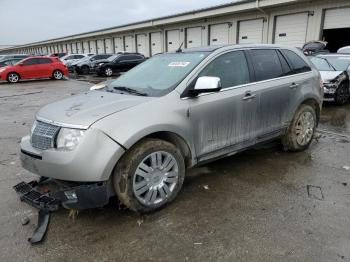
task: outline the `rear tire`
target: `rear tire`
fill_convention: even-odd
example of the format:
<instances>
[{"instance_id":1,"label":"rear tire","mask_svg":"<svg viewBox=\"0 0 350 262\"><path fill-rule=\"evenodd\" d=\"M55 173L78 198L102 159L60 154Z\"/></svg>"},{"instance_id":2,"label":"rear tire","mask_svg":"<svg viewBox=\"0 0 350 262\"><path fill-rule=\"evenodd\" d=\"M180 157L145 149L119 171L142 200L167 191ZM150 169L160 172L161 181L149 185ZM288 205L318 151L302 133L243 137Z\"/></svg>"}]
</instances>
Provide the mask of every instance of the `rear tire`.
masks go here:
<instances>
[{"instance_id":1,"label":"rear tire","mask_svg":"<svg viewBox=\"0 0 350 262\"><path fill-rule=\"evenodd\" d=\"M7 81L10 83L18 83L20 79L20 77L18 73L12 72L8 74L7 77Z\"/></svg>"},{"instance_id":2,"label":"rear tire","mask_svg":"<svg viewBox=\"0 0 350 262\"><path fill-rule=\"evenodd\" d=\"M54 70L53 74L52 75L53 79L58 80L62 80L63 78L63 73L59 70Z\"/></svg>"},{"instance_id":3,"label":"rear tire","mask_svg":"<svg viewBox=\"0 0 350 262\"><path fill-rule=\"evenodd\" d=\"M296 152L302 151L308 148L311 143L315 133L317 124L317 118L315 109L312 106L303 104L299 108L296 113L286 133L282 139L282 143L286 150Z\"/></svg>"},{"instance_id":4,"label":"rear tire","mask_svg":"<svg viewBox=\"0 0 350 262\"><path fill-rule=\"evenodd\" d=\"M145 139L131 148L122 158L116 166L113 175L113 184L118 197L121 202L131 210L141 213L146 213L154 211L163 207L173 201L181 189L185 175L185 166L184 159L179 149L174 145L166 141L154 139Z\"/></svg>"},{"instance_id":5,"label":"rear tire","mask_svg":"<svg viewBox=\"0 0 350 262\"><path fill-rule=\"evenodd\" d=\"M335 103L338 105L344 105L349 99L350 95L349 84L345 82L342 82L336 91L335 94Z\"/></svg>"}]
</instances>

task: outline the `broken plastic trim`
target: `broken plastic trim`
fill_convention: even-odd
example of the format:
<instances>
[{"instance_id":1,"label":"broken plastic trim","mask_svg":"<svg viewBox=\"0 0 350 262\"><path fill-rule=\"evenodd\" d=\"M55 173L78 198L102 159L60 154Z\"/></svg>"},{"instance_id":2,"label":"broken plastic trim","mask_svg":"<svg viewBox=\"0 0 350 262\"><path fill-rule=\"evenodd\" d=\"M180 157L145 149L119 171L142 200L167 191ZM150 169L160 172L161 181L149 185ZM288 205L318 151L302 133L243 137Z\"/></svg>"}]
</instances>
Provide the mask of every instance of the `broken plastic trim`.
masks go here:
<instances>
[{"instance_id":1,"label":"broken plastic trim","mask_svg":"<svg viewBox=\"0 0 350 262\"><path fill-rule=\"evenodd\" d=\"M34 232L32 237L27 240L32 244L37 244L43 241L44 238L46 234L50 220L50 211L44 210L39 210L38 215L38 221L37 226Z\"/></svg>"}]
</instances>

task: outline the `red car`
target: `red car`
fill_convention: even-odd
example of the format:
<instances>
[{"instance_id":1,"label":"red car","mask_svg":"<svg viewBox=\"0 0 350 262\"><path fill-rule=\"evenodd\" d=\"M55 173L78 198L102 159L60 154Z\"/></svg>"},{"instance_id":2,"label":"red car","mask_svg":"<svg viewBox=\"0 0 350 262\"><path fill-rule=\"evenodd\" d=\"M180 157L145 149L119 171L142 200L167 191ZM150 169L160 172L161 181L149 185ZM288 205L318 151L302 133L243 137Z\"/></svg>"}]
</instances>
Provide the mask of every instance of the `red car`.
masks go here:
<instances>
[{"instance_id":1,"label":"red car","mask_svg":"<svg viewBox=\"0 0 350 262\"><path fill-rule=\"evenodd\" d=\"M22 60L16 64L7 66L0 69L0 80L6 80L10 83L15 83L22 79L50 78L58 80L62 79L64 75L68 76L68 69L58 58L54 57L42 57L30 57Z\"/></svg>"}]
</instances>

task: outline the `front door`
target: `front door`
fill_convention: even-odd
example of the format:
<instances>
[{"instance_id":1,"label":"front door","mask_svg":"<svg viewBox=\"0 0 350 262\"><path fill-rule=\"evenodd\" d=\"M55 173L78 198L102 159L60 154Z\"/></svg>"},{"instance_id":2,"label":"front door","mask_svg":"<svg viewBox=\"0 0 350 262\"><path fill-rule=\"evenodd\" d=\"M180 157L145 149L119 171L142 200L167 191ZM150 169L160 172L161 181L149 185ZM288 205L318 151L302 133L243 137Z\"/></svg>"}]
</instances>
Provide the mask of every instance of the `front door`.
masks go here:
<instances>
[{"instance_id":1,"label":"front door","mask_svg":"<svg viewBox=\"0 0 350 262\"><path fill-rule=\"evenodd\" d=\"M31 58L24 61L23 64L20 69L20 75L22 79L33 78L37 77L38 75L38 70L39 58Z\"/></svg>"},{"instance_id":2,"label":"front door","mask_svg":"<svg viewBox=\"0 0 350 262\"><path fill-rule=\"evenodd\" d=\"M199 76L215 76L221 79L222 90L220 92L204 94L190 99L190 117L192 125L192 133L196 151L199 161L207 159L227 153L254 143L256 135L258 110L259 106L259 94L257 89L257 85L250 85L251 79L245 54L243 51L234 51L228 53L222 54L210 63L200 72Z\"/></svg>"}]
</instances>

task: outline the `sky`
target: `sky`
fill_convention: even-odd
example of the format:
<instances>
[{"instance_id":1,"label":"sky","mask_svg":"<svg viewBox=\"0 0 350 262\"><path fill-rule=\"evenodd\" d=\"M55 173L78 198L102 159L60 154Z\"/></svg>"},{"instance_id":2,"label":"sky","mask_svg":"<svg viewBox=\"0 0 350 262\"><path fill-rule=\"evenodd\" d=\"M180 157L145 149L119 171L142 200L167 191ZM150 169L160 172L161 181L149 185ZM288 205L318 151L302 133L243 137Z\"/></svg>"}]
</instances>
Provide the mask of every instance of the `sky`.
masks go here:
<instances>
[{"instance_id":1,"label":"sky","mask_svg":"<svg viewBox=\"0 0 350 262\"><path fill-rule=\"evenodd\" d=\"M91 31L144 20L178 13L225 3L234 2L234 0L131 0L60 0L56 1L52 0L0 0L0 46L7 45L19 45L53 38Z\"/></svg>"}]
</instances>

